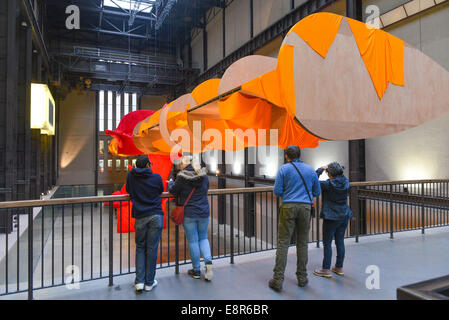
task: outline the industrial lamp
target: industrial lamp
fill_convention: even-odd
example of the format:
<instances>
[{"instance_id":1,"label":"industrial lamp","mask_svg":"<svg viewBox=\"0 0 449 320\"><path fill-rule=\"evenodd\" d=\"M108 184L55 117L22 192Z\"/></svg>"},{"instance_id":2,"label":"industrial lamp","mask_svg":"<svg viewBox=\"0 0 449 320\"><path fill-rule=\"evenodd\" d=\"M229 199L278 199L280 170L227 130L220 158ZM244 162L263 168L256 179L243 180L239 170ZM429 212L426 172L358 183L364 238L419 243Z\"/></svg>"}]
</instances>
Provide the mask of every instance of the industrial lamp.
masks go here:
<instances>
[{"instance_id":1,"label":"industrial lamp","mask_svg":"<svg viewBox=\"0 0 449 320\"><path fill-rule=\"evenodd\" d=\"M54 135L55 133L55 102L47 85L43 84L32 83L31 86L31 117L30 117L32 129L41 129L41 134Z\"/></svg>"}]
</instances>

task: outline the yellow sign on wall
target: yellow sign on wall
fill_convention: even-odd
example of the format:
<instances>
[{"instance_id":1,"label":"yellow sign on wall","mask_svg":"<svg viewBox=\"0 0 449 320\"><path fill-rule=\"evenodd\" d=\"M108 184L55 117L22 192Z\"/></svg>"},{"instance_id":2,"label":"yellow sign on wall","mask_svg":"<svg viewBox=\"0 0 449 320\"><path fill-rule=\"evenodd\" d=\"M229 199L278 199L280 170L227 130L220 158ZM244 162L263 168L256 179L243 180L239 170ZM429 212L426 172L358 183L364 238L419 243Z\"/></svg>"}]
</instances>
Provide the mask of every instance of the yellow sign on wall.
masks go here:
<instances>
[{"instance_id":1,"label":"yellow sign on wall","mask_svg":"<svg viewBox=\"0 0 449 320\"><path fill-rule=\"evenodd\" d=\"M55 133L55 102L49 89L47 85L41 84L32 83L31 86L31 128L36 129L41 129L41 134L54 135Z\"/></svg>"}]
</instances>

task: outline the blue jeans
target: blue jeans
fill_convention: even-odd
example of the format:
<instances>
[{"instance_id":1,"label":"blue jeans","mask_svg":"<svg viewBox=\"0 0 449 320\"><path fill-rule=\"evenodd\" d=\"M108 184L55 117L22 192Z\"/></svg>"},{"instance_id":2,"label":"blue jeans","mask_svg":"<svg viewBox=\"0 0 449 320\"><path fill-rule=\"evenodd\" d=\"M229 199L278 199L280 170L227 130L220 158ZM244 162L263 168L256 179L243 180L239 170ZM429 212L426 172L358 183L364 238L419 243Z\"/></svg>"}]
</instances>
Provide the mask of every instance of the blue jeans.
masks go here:
<instances>
[{"instance_id":1,"label":"blue jeans","mask_svg":"<svg viewBox=\"0 0 449 320\"><path fill-rule=\"evenodd\" d=\"M136 278L135 283L143 283L146 285L151 286L154 282L156 270L156 266L158 251L158 247L162 232L164 219L163 215L154 215L141 218L135 220L135 230L136 252Z\"/></svg>"},{"instance_id":2,"label":"blue jeans","mask_svg":"<svg viewBox=\"0 0 449 320\"><path fill-rule=\"evenodd\" d=\"M324 257L322 267L322 269L330 269L332 257L332 241L334 238L337 250L337 257L335 267L339 268L343 268L343 264L345 256L344 236L347 228L349 219L339 220L329 220L325 219L323 222L323 235Z\"/></svg>"},{"instance_id":3,"label":"blue jeans","mask_svg":"<svg viewBox=\"0 0 449 320\"><path fill-rule=\"evenodd\" d=\"M209 217L205 218L191 218L185 217L183 221L183 225L187 240L188 240L189 252L192 261L193 269L196 271L200 271L200 255L202 254L204 258L205 264L212 261L210 245L208 239L208 233Z\"/></svg>"}]
</instances>

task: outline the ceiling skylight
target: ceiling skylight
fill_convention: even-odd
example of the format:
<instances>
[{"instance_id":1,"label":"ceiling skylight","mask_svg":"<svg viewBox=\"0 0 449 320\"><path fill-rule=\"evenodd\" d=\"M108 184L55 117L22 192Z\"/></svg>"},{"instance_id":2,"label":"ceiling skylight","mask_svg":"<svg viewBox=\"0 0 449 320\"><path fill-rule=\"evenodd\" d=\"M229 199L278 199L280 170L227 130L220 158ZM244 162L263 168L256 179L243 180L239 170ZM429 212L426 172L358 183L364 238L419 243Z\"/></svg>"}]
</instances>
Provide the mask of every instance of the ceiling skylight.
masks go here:
<instances>
[{"instance_id":1,"label":"ceiling skylight","mask_svg":"<svg viewBox=\"0 0 449 320\"><path fill-rule=\"evenodd\" d=\"M156 1L146 0L104 0L104 6L107 7L120 8L128 11L139 12L149 13L153 10L153 6Z\"/></svg>"}]
</instances>

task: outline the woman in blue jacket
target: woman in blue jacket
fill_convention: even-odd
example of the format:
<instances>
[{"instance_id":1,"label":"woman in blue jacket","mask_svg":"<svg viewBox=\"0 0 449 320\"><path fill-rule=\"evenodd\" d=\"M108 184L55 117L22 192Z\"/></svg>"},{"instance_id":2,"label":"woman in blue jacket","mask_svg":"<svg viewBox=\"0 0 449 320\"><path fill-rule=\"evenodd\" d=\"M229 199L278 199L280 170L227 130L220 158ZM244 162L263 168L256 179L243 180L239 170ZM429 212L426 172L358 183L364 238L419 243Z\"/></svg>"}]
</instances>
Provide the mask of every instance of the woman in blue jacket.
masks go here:
<instances>
[{"instance_id":1,"label":"woman in blue jacket","mask_svg":"<svg viewBox=\"0 0 449 320\"><path fill-rule=\"evenodd\" d=\"M320 217L324 219L323 224L323 236L324 256L322 268L314 271L315 275L327 278L332 278L331 271L343 277L343 263L345 255L344 237L349 221L353 214L347 203L348 194L350 187L349 181L343 174L343 167L335 161L327 166L319 168L316 172L319 177L325 169L330 179L320 182L322 193L322 207ZM337 258L335 267L330 270L332 255L332 241L334 238L337 249Z\"/></svg>"},{"instance_id":2,"label":"woman in blue jacket","mask_svg":"<svg viewBox=\"0 0 449 320\"><path fill-rule=\"evenodd\" d=\"M181 161L180 171L176 175L175 181L169 180L168 189L170 193L176 196L178 205L184 205L192 190L195 189L189 201L185 206L183 225L187 240L188 240L189 252L192 262L193 268L187 273L195 279L199 279L201 274L200 267L200 255L202 254L204 259L206 272L204 278L208 281L212 281L212 261L210 245L208 239L208 231L210 210L209 206L208 197L209 181L206 168L202 168L199 164L192 160L192 156L184 156Z\"/></svg>"}]
</instances>

